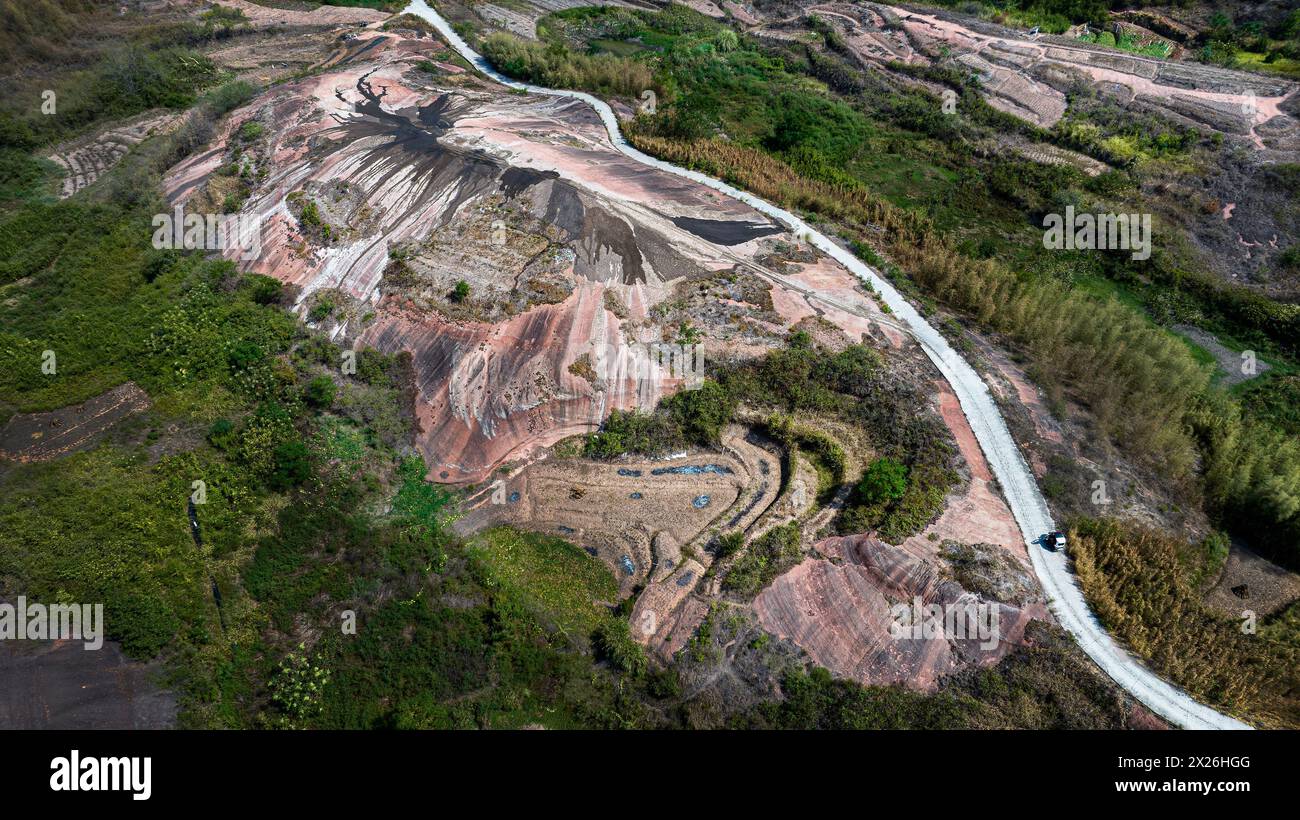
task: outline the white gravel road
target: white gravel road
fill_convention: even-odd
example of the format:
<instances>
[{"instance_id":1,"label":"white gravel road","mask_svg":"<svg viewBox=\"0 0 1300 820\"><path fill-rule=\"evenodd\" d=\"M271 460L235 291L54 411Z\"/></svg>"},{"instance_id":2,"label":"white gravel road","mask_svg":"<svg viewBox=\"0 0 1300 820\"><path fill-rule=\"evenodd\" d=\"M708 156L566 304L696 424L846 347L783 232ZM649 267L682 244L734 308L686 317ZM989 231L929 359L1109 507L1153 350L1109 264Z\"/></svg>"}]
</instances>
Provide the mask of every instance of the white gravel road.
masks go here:
<instances>
[{"instance_id":1,"label":"white gravel road","mask_svg":"<svg viewBox=\"0 0 1300 820\"><path fill-rule=\"evenodd\" d=\"M1046 533L1055 529L1048 507L986 384L975 371L891 284L862 261L789 212L706 175L672 165L636 150L622 138L616 115L606 103L584 92L551 89L520 83L500 74L453 31L449 23L422 0L413 0L404 11L427 20L470 63L500 84L534 93L579 99L592 106L602 119L617 150L646 165L695 181L744 202L783 224L872 285L950 383L1012 511L1028 547L1036 575L1060 624L1073 635L1079 645L1116 683L1157 714L1176 725L1191 729L1247 729L1251 727L1204 705L1150 671L1141 660L1117 644L1092 614L1064 555L1044 550L1037 541Z\"/></svg>"}]
</instances>

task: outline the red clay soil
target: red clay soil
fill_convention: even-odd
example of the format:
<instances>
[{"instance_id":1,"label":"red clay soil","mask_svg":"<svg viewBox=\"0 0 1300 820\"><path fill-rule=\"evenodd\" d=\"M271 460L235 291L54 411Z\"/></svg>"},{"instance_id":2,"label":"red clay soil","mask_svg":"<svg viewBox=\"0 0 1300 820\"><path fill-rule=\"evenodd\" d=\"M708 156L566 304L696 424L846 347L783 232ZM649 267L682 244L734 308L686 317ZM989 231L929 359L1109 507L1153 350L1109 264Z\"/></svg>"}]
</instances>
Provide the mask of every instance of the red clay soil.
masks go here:
<instances>
[{"instance_id":1,"label":"red clay soil","mask_svg":"<svg viewBox=\"0 0 1300 820\"><path fill-rule=\"evenodd\" d=\"M950 539L965 543L989 543L1001 546L1025 565L1029 566L1027 551L1014 517L996 489L991 472L956 397L945 382L939 382L937 399L941 416L952 434L962 457L970 472L969 482L961 492L950 495L940 518L919 535L907 540L920 552L933 554L938 543Z\"/></svg>"}]
</instances>

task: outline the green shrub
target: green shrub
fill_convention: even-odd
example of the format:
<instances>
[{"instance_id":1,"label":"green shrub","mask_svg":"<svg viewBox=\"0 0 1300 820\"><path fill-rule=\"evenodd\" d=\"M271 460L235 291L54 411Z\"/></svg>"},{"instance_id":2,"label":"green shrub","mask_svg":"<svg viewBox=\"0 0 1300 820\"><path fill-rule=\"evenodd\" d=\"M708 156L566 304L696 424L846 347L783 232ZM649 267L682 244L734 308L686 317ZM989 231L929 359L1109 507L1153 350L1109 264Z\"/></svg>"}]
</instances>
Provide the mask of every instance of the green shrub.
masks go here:
<instances>
[{"instance_id":1,"label":"green shrub","mask_svg":"<svg viewBox=\"0 0 1300 820\"><path fill-rule=\"evenodd\" d=\"M710 446L718 443L722 429L730 420L735 409L735 401L724 387L706 379L698 389L683 391L665 400L662 404L687 441L700 446Z\"/></svg>"},{"instance_id":2,"label":"green shrub","mask_svg":"<svg viewBox=\"0 0 1300 820\"><path fill-rule=\"evenodd\" d=\"M803 557L800 547L800 526L796 521L770 529L750 543L748 549L734 564L723 580L723 588L747 598L756 595L761 589L786 570L793 566Z\"/></svg>"},{"instance_id":3,"label":"green shrub","mask_svg":"<svg viewBox=\"0 0 1300 820\"><path fill-rule=\"evenodd\" d=\"M745 536L743 530L736 530L720 535L718 538L717 554L719 558L725 558L735 554L741 550L745 543Z\"/></svg>"},{"instance_id":4,"label":"green shrub","mask_svg":"<svg viewBox=\"0 0 1300 820\"><path fill-rule=\"evenodd\" d=\"M531 83L559 88L578 89L638 98L643 90L652 89L662 96L663 88L655 82L652 71L646 64L627 58L606 54L588 55L574 53L562 44L545 44L524 40L509 34L498 32L485 37L481 44L482 53L499 71Z\"/></svg>"},{"instance_id":5,"label":"green shrub","mask_svg":"<svg viewBox=\"0 0 1300 820\"><path fill-rule=\"evenodd\" d=\"M274 468L268 480L269 486L276 490L290 489L303 483L311 475L311 464L310 453L302 441L294 440L280 443L274 450Z\"/></svg>"},{"instance_id":6,"label":"green shrub","mask_svg":"<svg viewBox=\"0 0 1300 820\"><path fill-rule=\"evenodd\" d=\"M320 409L327 409L333 405L336 396L337 386L331 377L322 375L314 378L309 382L304 393L304 397L311 406Z\"/></svg>"},{"instance_id":7,"label":"green shrub","mask_svg":"<svg viewBox=\"0 0 1300 820\"><path fill-rule=\"evenodd\" d=\"M259 274L245 274L242 279L241 285L246 288L250 299L260 305L273 305L279 301L283 292L283 286L281 282L273 277Z\"/></svg>"},{"instance_id":8,"label":"green shrub","mask_svg":"<svg viewBox=\"0 0 1300 820\"><path fill-rule=\"evenodd\" d=\"M908 486L908 472L906 466L890 458L879 458L868 467L856 489L860 499L869 504L882 504L900 500L904 495Z\"/></svg>"},{"instance_id":9,"label":"green shrub","mask_svg":"<svg viewBox=\"0 0 1300 820\"><path fill-rule=\"evenodd\" d=\"M634 678L642 676L648 668L644 648L632 638L628 622L622 618L611 617L598 626L593 635L593 645L599 657Z\"/></svg>"},{"instance_id":10,"label":"green shrub","mask_svg":"<svg viewBox=\"0 0 1300 820\"><path fill-rule=\"evenodd\" d=\"M234 424L229 419L221 418L214 422L209 429L207 436L209 443L219 450L227 450L234 444L236 437Z\"/></svg>"}]
</instances>

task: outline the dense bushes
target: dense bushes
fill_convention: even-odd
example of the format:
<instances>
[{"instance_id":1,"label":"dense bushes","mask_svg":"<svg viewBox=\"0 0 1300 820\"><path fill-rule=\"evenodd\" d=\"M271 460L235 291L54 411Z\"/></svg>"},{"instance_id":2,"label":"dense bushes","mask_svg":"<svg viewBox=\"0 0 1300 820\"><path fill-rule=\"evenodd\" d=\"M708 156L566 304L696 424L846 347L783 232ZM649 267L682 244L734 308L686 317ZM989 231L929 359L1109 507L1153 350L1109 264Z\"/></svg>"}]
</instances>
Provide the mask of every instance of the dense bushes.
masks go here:
<instances>
[{"instance_id":1,"label":"dense bushes","mask_svg":"<svg viewBox=\"0 0 1300 820\"><path fill-rule=\"evenodd\" d=\"M1019 276L994 261L973 261L940 245L917 247L896 243L893 250L901 266L933 296L1027 346L1034 356L1034 375L1052 392L1069 387L1091 410L1099 428L1147 463L1161 465L1163 473L1176 480L1188 481L1196 462L1195 444L1185 432L1184 421L1196 397L1205 392L1210 373L1190 356L1186 346L1116 301L1097 298L1058 283Z\"/></svg>"},{"instance_id":2,"label":"dense bushes","mask_svg":"<svg viewBox=\"0 0 1300 820\"><path fill-rule=\"evenodd\" d=\"M815 345L808 334L796 331L789 336L787 348L770 351L765 357L732 369L719 378L732 395L760 406L773 406L785 412L815 412L834 413L849 412L858 399L880 375L883 363L878 353L865 346L854 345L837 354L829 354Z\"/></svg>"},{"instance_id":3,"label":"dense bushes","mask_svg":"<svg viewBox=\"0 0 1300 820\"><path fill-rule=\"evenodd\" d=\"M868 467L856 489L858 496L868 504L882 504L898 500L904 495L908 484L906 466L892 459L880 457Z\"/></svg>"},{"instance_id":4,"label":"dense bushes","mask_svg":"<svg viewBox=\"0 0 1300 820\"><path fill-rule=\"evenodd\" d=\"M633 677L639 677L645 673L648 665L644 650L641 645L632 638L629 623L625 618L615 617L606 621L599 626L593 635L593 644L598 657L609 662L617 669Z\"/></svg>"},{"instance_id":5,"label":"dense bushes","mask_svg":"<svg viewBox=\"0 0 1300 820\"><path fill-rule=\"evenodd\" d=\"M754 539L727 573L723 581L723 588L746 598L752 597L779 575L799 561L802 556L800 545L800 526L797 521L773 528Z\"/></svg>"},{"instance_id":6,"label":"dense bushes","mask_svg":"<svg viewBox=\"0 0 1300 820\"><path fill-rule=\"evenodd\" d=\"M1300 439L1285 427L1287 417L1283 417L1282 426L1244 414L1239 406L1219 392L1202 400L1190 417L1204 453L1204 484L1210 509L1234 524L1234 528L1249 536L1259 550L1290 567L1300 567ZM1268 408L1259 408L1267 419Z\"/></svg>"},{"instance_id":7,"label":"dense bushes","mask_svg":"<svg viewBox=\"0 0 1300 820\"><path fill-rule=\"evenodd\" d=\"M188 538L185 505L190 479L173 458L153 469L144 469L134 458L108 447L50 462L11 468L6 478L7 491L0 495L0 525L5 533L5 549L0 550L0 575L7 589L20 590L32 600L53 602L60 600L105 604L104 624L109 638L119 640L133 657L151 657L176 634L179 624L202 623L203 588L187 580L199 577L202 559Z\"/></svg>"},{"instance_id":8,"label":"dense bushes","mask_svg":"<svg viewBox=\"0 0 1300 820\"><path fill-rule=\"evenodd\" d=\"M667 411L676 427L681 431L680 436L685 442L699 446L711 446L719 441L723 426L730 421L735 408L735 398L725 389L715 382L706 380L696 389L683 391L663 401L661 407Z\"/></svg>"},{"instance_id":9,"label":"dense bushes","mask_svg":"<svg viewBox=\"0 0 1300 820\"><path fill-rule=\"evenodd\" d=\"M938 5L959 6L968 13L986 13L1007 24L1036 25L1051 33L1062 33L1073 24L1088 23L1097 29L1106 30L1110 20L1108 11L1110 4L1105 0L999 0L995 2L972 2L968 0L939 0Z\"/></svg>"},{"instance_id":10,"label":"dense bushes","mask_svg":"<svg viewBox=\"0 0 1300 820\"><path fill-rule=\"evenodd\" d=\"M1030 646L1019 648L991 667L977 667L945 678L935 693L921 694L900 686L864 686L834 677L824 669L789 669L781 679L782 700L764 703L746 713L742 725L759 728L822 729L1013 729L1105 729L1132 728L1133 707L1061 631L1036 620L1029 626Z\"/></svg>"},{"instance_id":11,"label":"dense bushes","mask_svg":"<svg viewBox=\"0 0 1300 820\"><path fill-rule=\"evenodd\" d=\"M587 55L574 53L561 46L540 44L500 32L489 35L481 42L482 53L502 72L534 84L562 88L577 89L628 97L639 97L642 91L651 89L661 96L664 92L663 87L655 82L651 69L643 63L609 54Z\"/></svg>"},{"instance_id":12,"label":"dense bushes","mask_svg":"<svg viewBox=\"0 0 1300 820\"><path fill-rule=\"evenodd\" d=\"M605 421L600 431L588 436L584 448L584 455L590 458L611 459L627 453L657 455L670 451L684 440L679 425L665 413L642 413L635 410L629 411L613 410Z\"/></svg>"},{"instance_id":13,"label":"dense bushes","mask_svg":"<svg viewBox=\"0 0 1300 820\"><path fill-rule=\"evenodd\" d=\"M1300 436L1300 375L1276 375L1272 373L1266 373L1242 386L1239 395L1244 406L1252 417L1265 421L1293 436Z\"/></svg>"},{"instance_id":14,"label":"dense bushes","mask_svg":"<svg viewBox=\"0 0 1300 820\"><path fill-rule=\"evenodd\" d=\"M200 52L181 46L132 44L107 52L87 70L74 73L54 84L56 107L54 115L41 114L41 100L36 98L21 108L10 105L0 109L0 145L28 150L70 137L97 122L130 116L152 108L183 108L194 104L198 90L217 81L219 74L217 67Z\"/></svg>"},{"instance_id":15,"label":"dense bushes","mask_svg":"<svg viewBox=\"0 0 1300 820\"><path fill-rule=\"evenodd\" d=\"M709 447L718 443L722 428L730 419L734 411L735 399L717 383L706 380L699 388L680 392L662 401L654 413L613 410L600 431L588 436L583 454L592 458L610 459L626 453L660 455L690 445Z\"/></svg>"},{"instance_id":16,"label":"dense bushes","mask_svg":"<svg viewBox=\"0 0 1300 820\"><path fill-rule=\"evenodd\" d=\"M1188 576L1207 555L1190 562L1184 555L1190 548L1163 534L1137 526L1110 521L1083 520L1071 532L1071 550L1078 575L1093 608L1106 627L1154 665L1156 669L1197 696L1270 726L1300 726L1300 677L1300 645L1271 640L1243 629L1243 623L1215 614L1204 607Z\"/></svg>"},{"instance_id":17,"label":"dense bushes","mask_svg":"<svg viewBox=\"0 0 1300 820\"><path fill-rule=\"evenodd\" d=\"M774 728L793 729L864 730L869 729L953 729L967 726L967 708L952 694L925 695L899 687L863 687L851 681L834 679L826 669L814 668L808 671L791 669L782 680L783 699L778 703L764 704L760 711L762 722ZM760 722L754 717L750 717L751 722Z\"/></svg>"}]
</instances>

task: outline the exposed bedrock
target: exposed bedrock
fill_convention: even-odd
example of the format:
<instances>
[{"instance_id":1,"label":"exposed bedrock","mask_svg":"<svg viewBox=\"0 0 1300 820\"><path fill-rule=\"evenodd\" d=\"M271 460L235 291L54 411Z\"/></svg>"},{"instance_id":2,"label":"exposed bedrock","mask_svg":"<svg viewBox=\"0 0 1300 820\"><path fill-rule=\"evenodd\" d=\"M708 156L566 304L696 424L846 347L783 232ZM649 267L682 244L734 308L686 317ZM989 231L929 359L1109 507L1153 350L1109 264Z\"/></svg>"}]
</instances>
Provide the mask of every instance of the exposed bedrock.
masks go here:
<instances>
[{"instance_id":1,"label":"exposed bedrock","mask_svg":"<svg viewBox=\"0 0 1300 820\"><path fill-rule=\"evenodd\" d=\"M903 684L922 690L934 690L942 677L972 665L991 666L1021 643L1029 620L1048 617L1043 606L1035 602L1023 608L981 598L947 577L940 565L909 544L893 546L864 534L821 540L815 548L827 558L810 558L782 576L756 598L754 606L763 628L804 648L813 661L839 675L866 684ZM997 625L980 635L980 628L942 631L936 636L909 629L895 634L896 605L910 606L919 601L922 606L950 607L955 611L970 605L987 606L984 623Z\"/></svg>"},{"instance_id":2,"label":"exposed bedrock","mask_svg":"<svg viewBox=\"0 0 1300 820\"><path fill-rule=\"evenodd\" d=\"M764 243L788 234L755 210L695 183L644 167L614 150L598 118L578 101L509 93L467 74L435 75L416 67L427 51L421 43L367 30L354 39L353 57L329 71L275 87L229 117L211 146L173 168L166 181L168 198L196 213L230 210L231 192L242 193L239 214L261 219L261 252L249 259L236 248L224 252L244 270L266 274L298 287L299 309L307 315L319 291L338 292L347 307L319 320L338 342L413 353L419 447L430 463L432 479L450 482L480 481L505 460L520 459L569 435L593 430L614 408L650 407L682 381L651 361L650 344L672 339L677 331L652 309L674 295L675 282L754 264Z\"/></svg>"},{"instance_id":3,"label":"exposed bedrock","mask_svg":"<svg viewBox=\"0 0 1300 820\"><path fill-rule=\"evenodd\" d=\"M1044 35L1034 36L944 10L922 12L890 8L875 4L818 3L807 6L807 11L821 15L843 30L844 41L864 65L887 70L893 61L957 65L979 79L982 91L991 105L1040 126L1050 127L1065 115L1068 94L1076 83L1090 84L1130 100L1139 96L1159 111L1229 134L1244 136L1257 146L1291 151L1289 141L1274 134L1287 131L1283 121L1291 120L1286 100L1295 98L1296 84L1288 80L1175 60L1159 60L1095 46L1069 37ZM766 35L780 35L778 28L759 32Z\"/></svg>"},{"instance_id":4,"label":"exposed bedrock","mask_svg":"<svg viewBox=\"0 0 1300 820\"><path fill-rule=\"evenodd\" d=\"M523 458L537 448L595 427L611 410L656 404L661 390L676 387L680 380L638 379L634 368L601 380L599 387L570 371L569 365L594 349L598 339L630 361L649 354L625 340L615 317L603 308L603 287L586 283L561 304L540 306L498 325L481 324L455 325L435 315L415 315L387 308L379 321L364 332L360 340L386 352L412 351L417 378L419 434L417 444L433 466L433 479L450 482L479 480L504 460Z\"/></svg>"}]
</instances>

